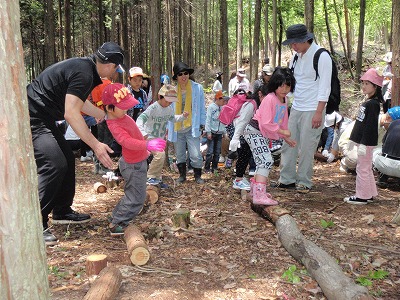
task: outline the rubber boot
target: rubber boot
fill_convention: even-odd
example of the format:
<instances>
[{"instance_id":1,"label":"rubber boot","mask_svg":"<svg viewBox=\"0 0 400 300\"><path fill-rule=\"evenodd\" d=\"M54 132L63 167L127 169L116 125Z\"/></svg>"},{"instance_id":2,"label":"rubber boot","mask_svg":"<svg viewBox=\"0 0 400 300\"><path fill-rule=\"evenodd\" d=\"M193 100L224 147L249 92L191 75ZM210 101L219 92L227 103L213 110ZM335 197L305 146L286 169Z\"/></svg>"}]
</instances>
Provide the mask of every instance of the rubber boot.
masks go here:
<instances>
[{"instance_id":1,"label":"rubber boot","mask_svg":"<svg viewBox=\"0 0 400 300\"><path fill-rule=\"evenodd\" d=\"M194 174L195 182L199 184L204 184L204 180L201 178L202 170L201 168L194 168Z\"/></svg>"},{"instance_id":2,"label":"rubber boot","mask_svg":"<svg viewBox=\"0 0 400 300\"><path fill-rule=\"evenodd\" d=\"M177 164L178 169L180 176L177 180L178 183L184 183L182 182L186 181L186 162L182 163Z\"/></svg>"},{"instance_id":3,"label":"rubber boot","mask_svg":"<svg viewBox=\"0 0 400 300\"><path fill-rule=\"evenodd\" d=\"M258 205L268 205L266 206L278 205L278 201L273 200L271 194L267 193L266 190L266 183L262 183L254 181L253 186L253 204Z\"/></svg>"}]
</instances>

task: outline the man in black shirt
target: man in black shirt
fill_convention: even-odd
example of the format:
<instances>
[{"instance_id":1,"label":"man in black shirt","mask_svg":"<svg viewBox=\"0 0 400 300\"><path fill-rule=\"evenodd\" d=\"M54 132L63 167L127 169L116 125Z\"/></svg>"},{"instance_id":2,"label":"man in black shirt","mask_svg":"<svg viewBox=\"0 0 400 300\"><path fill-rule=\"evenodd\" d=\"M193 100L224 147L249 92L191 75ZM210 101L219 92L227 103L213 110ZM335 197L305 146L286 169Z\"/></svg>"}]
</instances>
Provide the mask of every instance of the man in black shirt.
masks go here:
<instances>
[{"instance_id":1,"label":"man in black shirt","mask_svg":"<svg viewBox=\"0 0 400 300\"><path fill-rule=\"evenodd\" d=\"M57 243L57 239L48 229L48 215L52 212L54 224L82 223L90 221L90 215L75 212L71 207L75 193L75 160L73 152L61 132L56 125L56 121L65 119L69 123L76 133L95 153L104 166L111 169L114 165L109 155L113 151L109 146L98 141L91 133L82 117L81 112L99 119L104 118L105 113L86 100L94 87L102 83L101 77L113 78L116 73L123 71L122 65L124 57L123 52L119 45L111 42L105 43L90 57L68 59L52 65L45 70L27 86L27 91L34 152L37 167L39 195L43 225L43 234L46 245L53 245Z\"/></svg>"}]
</instances>

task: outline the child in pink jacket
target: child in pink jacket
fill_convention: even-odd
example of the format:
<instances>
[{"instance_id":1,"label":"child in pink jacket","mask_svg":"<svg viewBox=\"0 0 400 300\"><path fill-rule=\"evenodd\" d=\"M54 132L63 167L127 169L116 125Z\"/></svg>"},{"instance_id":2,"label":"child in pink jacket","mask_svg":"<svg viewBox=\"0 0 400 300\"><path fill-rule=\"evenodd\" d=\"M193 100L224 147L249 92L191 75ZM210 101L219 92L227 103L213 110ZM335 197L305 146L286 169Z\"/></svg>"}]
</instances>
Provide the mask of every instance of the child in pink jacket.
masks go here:
<instances>
[{"instance_id":1,"label":"child in pink jacket","mask_svg":"<svg viewBox=\"0 0 400 300\"><path fill-rule=\"evenodd\" d=\"M287 100L286 96L289 92L293 92L295 87L295 79L290 69L277 67L273 73L268 85L263 85L259 92L261 103L253 118L246 127L244 133L244 138L249 145L251 150L257 167L255 176L251 181L251 192L254 204L263 205L276 205L278 204L266 190L269 173L273 165L273 159L270 150L271 141L283 138L289 146L294 147L297 143L290 138L291 133L288 129L288 117Z\"/></svg>"}]
</instances>

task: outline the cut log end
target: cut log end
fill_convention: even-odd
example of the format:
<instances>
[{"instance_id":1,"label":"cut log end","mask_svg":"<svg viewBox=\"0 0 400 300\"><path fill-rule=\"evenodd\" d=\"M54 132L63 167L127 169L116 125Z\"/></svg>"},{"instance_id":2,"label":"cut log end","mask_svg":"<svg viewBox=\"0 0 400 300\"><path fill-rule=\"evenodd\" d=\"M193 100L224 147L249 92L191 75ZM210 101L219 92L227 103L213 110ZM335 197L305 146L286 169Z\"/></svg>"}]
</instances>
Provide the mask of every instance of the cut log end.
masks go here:
<instances>
[{"instance_id":1,"label":"cut log end","mask_svg":"<svg viewBox=\"0 0 400 300\"><path fill-rule=\"evenodd\" d=\"M132 252L130 256L130 259L133 265L137 265L140 266L145 265L148 261L150 257L150 254L147 248L143 247L136 247Z\"/></svg>"},{"instance_id":2,"label":"cut log end","mask_svg":"<svg viewBox=\"0 0 400 300\"><path fill-rule=\"evenodd\" d=\"M146 197L147 201L151 204L155 204L159 199L160 189L160 187L155 185L148 185L146 189Z\"/></svg>"},{"instance_id":3,"label":"cut log end","mask_svg":"<svg viewBox=\"0 0 400 300\"><path fill-rule=\"evenodd\" d=\"M106 266L107 268L107 255L101 254L92 254L87 257L86 262L86 272L87 276L96 275L98 275Z\"/></svg>"},{"instance_id":4,"label":"cut log end","mask_svg":"<svg viewBox=\"0 0 400 300\"><path fill-rule=\"evenodd\" d=\"M94 184L94 188L95 192L100 193L105 193L107 191L107 187L102 183L101 182L97 182Z\"/></svg>"},{"instance_id":5,"label":"cut log end","mask_svg":"<svg viewBox=\"0 0 400 300\"><path fill-rule=\"evenodd\" d=\"M132 264L137 265L143 265L147 263L150 257L150 254L145 240L140 230L137 226L133 225L129 225L125 231L124 235L127 246L128 251Z\"/></svg>"}]
</instances>

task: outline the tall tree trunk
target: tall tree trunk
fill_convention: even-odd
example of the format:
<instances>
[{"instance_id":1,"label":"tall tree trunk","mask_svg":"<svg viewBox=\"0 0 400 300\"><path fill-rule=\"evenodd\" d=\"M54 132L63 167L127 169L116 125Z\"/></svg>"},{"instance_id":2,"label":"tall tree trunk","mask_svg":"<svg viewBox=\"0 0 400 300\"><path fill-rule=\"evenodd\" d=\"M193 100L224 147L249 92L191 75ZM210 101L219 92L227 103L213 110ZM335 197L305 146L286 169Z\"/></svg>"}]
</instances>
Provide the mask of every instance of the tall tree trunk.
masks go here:
<instances>
[{"instance_id":1,"label":"tall tree trunk","mask_svg":"<svg viewBox=\"0 0 400 300\"><path fill-rule=\"evenodd\" d=\"M20 29L20 12L17 0L0 0L0 22L2 26L2 32L0 36L0 68L1 74L10 74L9 78L3 82L0 88L0 97L8 101L0 101L1 129L3 144L0 148L0 166L1 170L0 179L0 299L50 299L48 284L47 269L38 196L38 182L31 137L26 89L26 80Z\"/></svg>"},{"instance_id":2,"label":"tall tree trunk","mask_svg":"<svg viewBox=\"0 0 400 300\"><path fill-rule=\"evenodd\" d=\"M352 38L350 32L351 34L351 24L349 19L348 0L344 0L344 14L345 18L346 34L347 52L346 51L344 52L350 62L352 59Z\"/></svg>"},{"instance_id":3,"label":"tall tree trunk","mask_svg":"<svg viewBox=\"0 0 400 300\"><path fill-rule=\"evenodd\" d=\"M58 12L59 30L59 47L60 55L59 60L63 60L65 59L64 50L65 45L64 44L64 37L63 18L63 12L62 14L63 8L62 10L63 5L62 0L59 0L58 3Z\"/></svg>"},{"instance_id":4,"label":"tall tree trunk","mask_svg":"<svg viewBox=\"0 0 400 300\"><path fill-rule=\"evenodd\" d=\"M45 56L46 58L44 62L44 67L46 67L56 62L55 36L55 19L53 6L54 6L53 0L46 0L46 4L45 11L46 11L45 18L45 30L47 38L47 40L45 43L46 47Z\"/></svg>"},{"instance_id":5,"label":"tall tree trunk","mask_svg":"<svg viewBox=\"0 0 400 300\"><path fill-rule=\"evenodd\" d=\"M203 21L204 25L203 29L204 57L204 69L205 73L204 78L204 86L208 87L209 79L209 67L208 69L209 63L209 48L208 29L209 25L208 20L209 16L208 15L209 10L208 9L208 0L204 0L204 10Z\"/></svg>"},{"instance_id":6,"label":"tall tree trunk","mask_svg":"<svg viewBox=\"0 0 400 300\"><path fill-rule=\"evenodd\" d=\"M70 2L69 0L65 0L64 3L65 26L65 58L70 58L72 57L71 32L71 11Z\"/></svg>"},{"instance_id":7,"label":"tall tree trunk","mask_svg":"<svg viewBox=\"0 0 400 300\"><path fill-rule=\"evenodd\" d=\"M228 30L227 9L227 1L225 0L220 0L220 17L221 15L220 24L221 39L222 59L222 63L223 73L225 74L229 74L229 59L228 38ZM223 90L228 90L228 80L224 80L223 83Z\"/></svg>"},{"instance_id":8,"label":"tall tree trunk","mask_svg":"<svg viewBox=\"0 0 400 300\"><path fill-rule=\"evenodd\" d=\"M166 0L165 2L166 8L166 36L167 40L166 51L166 72L171 75L174 61L174 58L172 45L174 44L173 39L173 28L171 25L171 12L174 12L171 8L170 0Z\"/></svg>"},{"instance_id":9,"label":"tall tree trunk","mask_svg":"<svg viewBox=\"0 0 400 300\"><path fill-rule=\"evenodd\" d=\"M356 78L359 78L361 73L362 63L362 58L363 60L362 53L364 37L365 16L366 4L366 0L360 0L360 16L359 29L358 36L357 53L356 58L357 56L356 63L356 75L355 73Z\"/></svg>"},{"instance_id":10,"label":"tall tree trunk","mask_svg":"<svg viewBox=\"0 0 400 300\"><path fill-rule=\"evenodd\" d=\"M151 0L149 8L150 8L150 20L152 20L150 23L150 32L152 33L150 36L150 47L151 51L150 55L151 59L151 72L153 86L152 84L152 90L153 100L157 99L158 92L160 88L160 83L159 79L161 74L160 55L160 28L161 28L160 24L161 6L161 2L158 0Z\"/></svg>"},{"instance_id":11,"label":"tall tree trunk","mask_svg":"<svg viewBox=\"0 0 400 300\"><path fill-rule=\"evenodd\" d=\"M327 30L328 38L330 47L330 51L334 56L335 52L334 47L332 39L331 29L330 29L328 13L327 4L327 0L323 0L324 9L325 19L326 26Z\"/></svg>"},{"instance_id":12,"label":"tall tree trunk","mask_svg":"<svg viewBox=\"0 0 400 300\"><path fill-rule=\"evenodd\" d=\"M116 0L111 0L111 24L110 37L110 41L115 42L116 42L116 38L117 38L115 33L116 31Z\"/></svg>"},{"instance_id":13,"label":"tall tree trunk","mask_svg":"<svg viewBox=\"0 0 400 300\"><path fill-rule=\"evenodd\" d=\"M251 16L252 12L251 5L252 0L249 0L248 19L248 31L249 37L248 41L249 53L249 60L251 60L252 52L253 54L252 45L252 20ZM250 81L253 75L252 65L250 62L250 71L248 75L249 77L249 79Z\"/></svg>"},{"instance_id":14,"label":"tall tree trunk","mask_svg":"<svg viewBox=\"0 0 400 300\"><path fill-rule=\"evenodd\" d=\"M255 3L255 14L253 34L254 34L253 43L253 52L251 61L253 72L253 76L249 79L250 81L251 82L257 78L260 62L259 51L260 39L261 17L261 0L256 0Z\"/></svg>"},{"instance_id":15,"label":"tall tree trunk","mask_svg":"<svg viewBox=\"0 0 400 300\"><path fill-rule=\"evenodd\" d=\"M105 40L105 36L104 31L105 33L104 26L104 13L103 0L99 0L97 1L98 9L98 27L99 37L97 42L98 46L102 45L103 44ZM125 50L127 50L126 48Z\"/></svg>"},{"instance_id":16,"label":"tall tree trunk","mask_svg":"<svg viewBox=\"0 0 400 300\"><path fill-rule=\"evenodd\" d=\"M236 37L237 41L236 58L236 70L241 67L241 63L243 55L243 0L237 0L238 10L237 8L238 13L237 22L237 33ZM226 78L228 78L228 74L226 74Z\"/></svg>"},{"instance_id":17,"label":"tall tree trunk","mask_svg":"<svg viewBox=\"0 0 400 300\"><path fill-rule=\"evenodd\" d=\"M269 56L269 16L269 0L265 0L265 13L264 18L265 16L264 31L264 58L270 57Z\"/></svg>"},{"instance_id":18,"label":"tall tree trunk","mask_svg":"<svg viewBox=\"0 0 400 300\"><path fill-rule=\"evenodd\" d=\"M128 12L127 3L121 0L120 3L120 18L121 18L120 22L121 40L122 40L121 44L120 44L125 51L125 63L127 63L129 67L131 64L130 58L127 54L127 50L129 49L129 38L127 25L128 23L128 18L127 16Z\"/></svg>"},{"instance_id":19,"label":"tall tree trunk","mask_svg":"<svg viewBox=\"0 0 400 300\"><path fill-rule=\"evenodd\" d=\"M273 35L271 47L272 57L272 66L277 66L276 60L277 54L277 1L279 0L272 0L273 5L272 12L272 31Z\"/></svg>"},{"instance_id":20,"label":"tall tree trunk","mask_svg":"<svg viewBox=\"0 0 400 300\"><path fill-rule=\"evenodd\" d=\"M305 6L305 25L306 25L309 32L314 32L314 0L304 0Z\"/></svg>"},{"instance_id":21,"label":"tall tree trunk","mask_svg":"<svg viewBox=\"0 0 400 300\"><path fill-rule=\"evenodd\" d=\"M392 4L393 23L392 24L392 38L393 36L392 45L392 71L393 75L392 82L392 101L391 106L393 107L399 105L400 89L400 1L393 1ZM400 212L400 206L399 208L399 214Z\"/></svg>"}]
</instances>

